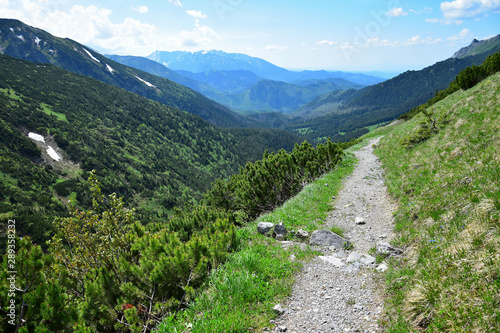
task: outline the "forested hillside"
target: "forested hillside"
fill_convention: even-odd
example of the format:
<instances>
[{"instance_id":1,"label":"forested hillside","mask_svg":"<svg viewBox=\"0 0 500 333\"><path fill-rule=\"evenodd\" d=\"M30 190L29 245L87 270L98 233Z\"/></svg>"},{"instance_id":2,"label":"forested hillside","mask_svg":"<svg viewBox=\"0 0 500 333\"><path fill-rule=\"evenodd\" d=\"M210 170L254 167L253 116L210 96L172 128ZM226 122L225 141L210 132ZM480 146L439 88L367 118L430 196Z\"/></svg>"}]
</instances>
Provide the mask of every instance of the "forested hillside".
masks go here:
<instances>
[{"instance_id":1,"label":"forested hillside","mask_svg":"<svg viewBox=\"0 0 500 333\"><path fill-rule=\"evenodd\" d=\"M87 171L96 170L104 193L118 192L130 206L138 208L138 215L144 222L174 207L200 197L214 179L228 177L249 159L254 160L261 157L266 148L276 151L282 147L293 148L293 144L301 141L298 136L288 133L269 132L265 135L255 130L241 130L234 133L217 129L198 117L166 106L93 79L71 73L50 65L36 64L0 55L1 151L1 185L0 213L4 217L16 216L19 220L18 231L22 234L30 234L40 244L51 234L51 222L55 216L66 215L64 203L71 197L84 206L90 204L81 180L87 177ZM27 137L30 131L45 137L46 146ZM56 161L45 152L49 144L56 150L62 161ZM246 143L249 138L254 143L250 146Z\"/></svg>"},{"instance_id":2,"label":"forested hillside","mask_svg":"<svg viewBox=\"0 0 500 333\"><path fill-rule=\"evenodd\" d=\"M39 63L49 63L69 71L91 77L106 83L120 87L142 96L199 116L217 126L224 127L248 127L255 124L195 91L169 80L126 66L107 58L87 47L69 39L58 38L40 29L31 27L17 20L5 19L0 19L0 53L22 59Z\"/></svg>"}]
</instances>

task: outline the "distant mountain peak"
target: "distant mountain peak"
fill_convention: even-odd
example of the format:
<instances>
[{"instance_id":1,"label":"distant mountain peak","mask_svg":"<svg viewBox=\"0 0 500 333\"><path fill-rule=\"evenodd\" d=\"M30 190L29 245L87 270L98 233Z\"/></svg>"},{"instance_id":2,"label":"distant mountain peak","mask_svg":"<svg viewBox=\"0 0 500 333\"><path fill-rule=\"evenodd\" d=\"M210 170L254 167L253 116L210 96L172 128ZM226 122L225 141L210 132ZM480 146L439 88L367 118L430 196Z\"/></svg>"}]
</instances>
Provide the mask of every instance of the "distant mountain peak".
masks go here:
<instances>
[{"instance_id":1,"label":"distant mountain peak","mask_svg":"<svg viewBox=\"0 0 500 333\"><path fill-rule=\"evenodd\" d=\"M452 58L464 58L464 57L476 55L494 50L499 51L500 49L500 35L484 40L477 40L475 37L469 46L462 48L453 55Z\"/></svg>"}]
</instances>

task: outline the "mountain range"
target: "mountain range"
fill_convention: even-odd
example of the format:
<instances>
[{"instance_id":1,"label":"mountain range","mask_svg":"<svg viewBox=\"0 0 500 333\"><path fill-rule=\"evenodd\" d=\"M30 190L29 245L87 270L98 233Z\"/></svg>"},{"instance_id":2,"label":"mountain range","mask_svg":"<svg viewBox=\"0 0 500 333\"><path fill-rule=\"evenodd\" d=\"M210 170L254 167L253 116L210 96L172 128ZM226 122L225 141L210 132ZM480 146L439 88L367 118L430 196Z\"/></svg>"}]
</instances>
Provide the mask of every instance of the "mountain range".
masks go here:
<instances>
[{"instance_id":1,"label":"mountain range","mask_svg":"<svg viewBox=\"0 0 500 333\"><path fill-rule=\"evenodd\" d=\"M42 30L27 25L18 20L0 19L0 53L29 61L41 63L49 63L72 72L92 77L105 83L114 85L142 96L197 115L215 125L225 127L242 127L255 125L246 119L223 106L195 91L172 81L131 67L125 66L108 58L81 44L69 39L58 38Z\"/></svg>"},{"instance_id":2,"label":"mountain range","mask_svg":"<svg viewBox=\"0 0 500 333\"><path fill-rule=\"evenodd\" d=\"M197 115L219 127L275 127L304 135L311 141L331 136L339 140L347 140L367 127L398 117L432 97L437 90L446 88L458 72L468 66L481 63L486 57L500 49L500 40L498 36L485 41L474 40L470 46L459 51L451 58L437 63L419 71L408 71L388 80L357 73L322 71L310 71L294 72L281 68L261 59L241 54L233 54L220 51L191 52L155 52L149 56L153 61L140 57L111 56L116 62L74 41L55 37L42 30L28 26L17 20L1 19L0 24L0 53L35 62L50 63L76 73L86 75L168 105ZM179 71L166 67L160 63L167 64Z\"/></svg>"},{"instance_id":3,"label":"mountain range","mask_svg":"<svg viewBox=\"0 0 500 333\"><path fill-rule=\"evenodd\" d=\"M225 71L244 70L252 72L265 79L292 83L305 80L314 79L340 78L360 84L365 85L370 85L384 81L385 79L360 73L354 73L338 71L327 71L323 70L315 71L290 71L268 62L262 59L238 53L227 53L222 51L213 50L209 51L190 52L180 51L169 52L167 51L156 51L146 57L164 65L171 69L176 70L188 71L194 73L206 72L215 70L220 71Z\"/></svg>"},{"instance_id":4,"label":"mountain range","mask_svg":"<svg viewBox=\"0 0 500 333\"><path fill-rule=\"evenodd\" d=\"M199 53L198 60L204 64L210 63L220 69L213 69L203 72L196 73L185 70L173 70L146 58L125 56L108 55L109 58L128 66L133 67L158 76L164 77L191 88L233 110L246 113L267 111L290 112L300 107L319 95L335 90L359 89L367 85L358 82L379 82L384 80L360 74L353 74L344 72L306 71L297 74L293 83L286 80L273 80L274 75L270 72L262 71L262 67L272 68L274 72L287 73L293 73L278 67L258 58L254 58L239 54L232 55L219 51ZM232 63L228 66L228 59L232 59ZM239 68L235 70L223 68ZM189 63L196 60L188 59ZM264 77L258 74L264 72ZM350 82L346 77L353 80Z\"/></svg>"}]
</instances>

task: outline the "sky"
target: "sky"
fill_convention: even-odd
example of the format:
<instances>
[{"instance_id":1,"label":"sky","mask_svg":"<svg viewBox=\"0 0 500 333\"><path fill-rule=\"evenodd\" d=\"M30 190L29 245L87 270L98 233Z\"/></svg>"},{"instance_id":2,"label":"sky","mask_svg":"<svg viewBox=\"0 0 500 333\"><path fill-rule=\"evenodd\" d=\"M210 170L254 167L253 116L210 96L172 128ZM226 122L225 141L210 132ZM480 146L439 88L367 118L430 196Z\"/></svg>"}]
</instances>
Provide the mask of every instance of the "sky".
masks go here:
<instances>
[{"instance_id":1,"label":"sky","mask_svg":"<svg viewBox=\"0 0 500 333\"><path fill-rule=\"evenodd\" d=\"M71 38L104 54L147 56L156 50L165 51L181 51L220 50L230 53L242 53L261 58L291 70L320 70L370 71L374 70L398 72L423 68L450 57L459 49L470 44L474 38L481 40L500 34L500 0L452 0L448 1L412 0L408 1L398 0L208 0L83 0L79 1L63 0L0 0L0 17L19 19L25 23L45 30L56 36Z\"/></svg>"}]
</instances>

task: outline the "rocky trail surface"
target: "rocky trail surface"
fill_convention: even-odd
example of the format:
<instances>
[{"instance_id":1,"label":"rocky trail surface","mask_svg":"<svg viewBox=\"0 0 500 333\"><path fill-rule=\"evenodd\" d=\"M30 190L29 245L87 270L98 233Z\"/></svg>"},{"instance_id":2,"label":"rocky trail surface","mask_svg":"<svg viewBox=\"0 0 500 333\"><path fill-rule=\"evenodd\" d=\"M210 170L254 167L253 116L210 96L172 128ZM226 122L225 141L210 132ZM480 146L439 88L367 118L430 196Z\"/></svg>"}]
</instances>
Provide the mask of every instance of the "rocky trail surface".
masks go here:
<instances>
[{"instance_id":1,"label":"rocky trail surface","mask_svg":"<svg viewBox=\"0 0 500 333\"><path fill-rule=\"evenodd\" d=\"M378 144L379 138L373 140L365 147L354 153L359 162L352 175L347 178L342 189L334 201L335 208L326 221L325 230L335 225L344 229L344 238L353 243L353 248L323 247L316 248L324 254L305 264L302 272L297 278L291 297L285 302L274 309L281 314L276 321L272 332L382 332L378 322L383 314L383 289L380 282L381 272L387 269L386 263L376 263L372 247L381 251L393 237L393 212L396 208L389 198L384 182L382 166L378 158L373 153L373 145Z\"/></svg>"}]
</instances>

